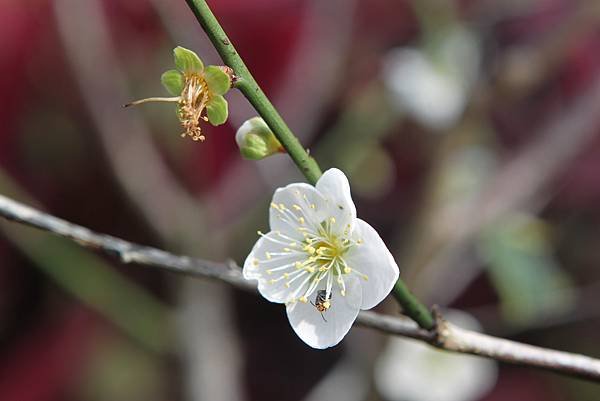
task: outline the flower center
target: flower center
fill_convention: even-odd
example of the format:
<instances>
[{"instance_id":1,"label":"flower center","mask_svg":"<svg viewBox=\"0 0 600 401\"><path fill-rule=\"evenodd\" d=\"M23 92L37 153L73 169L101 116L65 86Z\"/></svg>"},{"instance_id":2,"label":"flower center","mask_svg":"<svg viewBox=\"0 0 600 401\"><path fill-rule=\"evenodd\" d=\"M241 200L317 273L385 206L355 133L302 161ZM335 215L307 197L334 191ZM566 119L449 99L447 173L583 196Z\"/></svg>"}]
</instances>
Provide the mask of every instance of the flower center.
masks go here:
<instances>
[{"instance_id":1,"label":"flower center","mask_svg":"<svg viewBox=\"0 0 600 401\"><path fill-rule=\"evenodd\" d=\"M335 218L331 217L319 222L315 221L317 205L309 202L307 197L299 191L294 192L299 203L290 205L272 203L271 207L276 211L276 216L302 235L302 240L295 239L278 231L273 231L269 235L259 234L282 249L275 252L265 252L265 260L255 260L254 266L264 265L266 274L274 276L266 283L273 285L279 284L290 289L287 299L288 303L300 302L313 304L319 312L326 311L336 303L331 294L334 286L338 286L341 296L346 296L346 281L348 276L354 274L367 281L367 276L348 264L345 255L352 247L362 244L362 239L354 240L350 234L350 224L341 232L336 226Z\"/></svg>"},{"instance_id":2,"label":"flower center","mask_svg":"<svg viewBox=\"0 0 600 401\"><path fill-rule=\"evenodd\" d=\"M184 131L181 135L182 137L189 136L195 141L199 140L204 142L205 138L201 131L200 124L200 119L207 121L207 117L202 115L210 98L207 84L203 77L196 73L188 73L184 75L185 82L184 87L181 93L179 104L178 114Z\"/></svg>"}]
</instances>

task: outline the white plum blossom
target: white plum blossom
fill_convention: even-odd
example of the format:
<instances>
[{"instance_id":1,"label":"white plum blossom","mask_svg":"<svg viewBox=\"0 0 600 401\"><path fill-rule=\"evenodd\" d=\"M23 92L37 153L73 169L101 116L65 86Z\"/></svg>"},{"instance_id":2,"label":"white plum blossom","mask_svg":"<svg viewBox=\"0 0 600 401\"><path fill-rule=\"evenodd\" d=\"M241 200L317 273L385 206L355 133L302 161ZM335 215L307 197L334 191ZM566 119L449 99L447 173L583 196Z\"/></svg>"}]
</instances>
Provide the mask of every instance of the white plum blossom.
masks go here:
<instances>
[{"instance_id":1,"label":"white plum blossom","mask_svg":"<svg viewBox=\"0 0 600 401\"><path fill-rule=\"evenodd\" d=\"M275 191L270 208L270 233L262 233L244 263L243 274L246 279L258 281L258 289L262 296L272 302L286 304L287 315L291 325L298 336L311 347L322 349L337 345L347 333L361 309L371 309L388 295L398 278L399 269L380 236L370 225L356 217L356 210L351 197L349 183L344 173L337 169L330 169L323 174L314 187L303 183L294 183Z\"/></svg>"}]
</instances>

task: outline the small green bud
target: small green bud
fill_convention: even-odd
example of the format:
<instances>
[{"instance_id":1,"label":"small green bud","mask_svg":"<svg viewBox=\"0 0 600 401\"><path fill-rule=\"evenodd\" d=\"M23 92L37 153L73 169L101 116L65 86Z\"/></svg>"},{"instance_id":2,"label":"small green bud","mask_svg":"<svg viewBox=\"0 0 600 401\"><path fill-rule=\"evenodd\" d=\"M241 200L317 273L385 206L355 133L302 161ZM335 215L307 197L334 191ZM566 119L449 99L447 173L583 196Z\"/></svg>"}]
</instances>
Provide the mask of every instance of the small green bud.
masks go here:
<instances>
[{"instance_id":1,"label":"small green bud","mask_svg":"<svg viewBox=\"0 0 600 401\"><path fill-rule=\"evenodd\" d=\"M201 60L196 53L190 50L180 46L177 46L173 51L175 64L178 69L179 70L184 73L194 72L198 73L203 72L204 66Z\"/></svg>"},{"instance_id":2,"label":"small green bud","mask_svg":"<svg viewBox=\"0 0 600 401\"><path fill-rule=\"evenodd\" d=\"M255 117L244 122L237 131L236 136L236 141L244 158L252 160L259 160L279 152L283 152L283 148L273 133L261 117Z\"/></svg>"}]
</instances>

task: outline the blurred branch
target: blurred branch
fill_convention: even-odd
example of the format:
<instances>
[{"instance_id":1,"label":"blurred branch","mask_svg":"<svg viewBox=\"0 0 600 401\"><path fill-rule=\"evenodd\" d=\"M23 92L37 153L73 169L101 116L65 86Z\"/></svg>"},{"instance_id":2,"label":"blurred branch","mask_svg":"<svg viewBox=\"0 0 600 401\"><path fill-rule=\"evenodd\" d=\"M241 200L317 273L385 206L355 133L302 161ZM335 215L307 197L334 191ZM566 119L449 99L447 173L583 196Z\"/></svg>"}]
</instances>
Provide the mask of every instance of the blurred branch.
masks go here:
<instances>
[{"instance_id":1,"label":"blurred branch","mask_svg":"<svg viewBox=\"0 0 600 401\"><path fill-rule=\"evenodd\" d=\"M485 132L489 123L481 117L493 115L492 111L507 104L518 104L538 91L542 85L553 80L576 43L583 41L598 25L600 10L597 2L584 2L552 30L534 40L510 47L494 61L496 71L492 75L484 74L478 83L470 105L461 123L445 135L431 160L433 164L423 195L422 207L413 224L414 234L404 241L402 265L410 267L405 272L405 280L424 301L448 305L480 274L481 262L469 251L472 243L486 225L497 221L508 213L525 210L531 213L540 210L551 197L546 194L552 182L593 136L593 129L600 121L594 108L600 90L597 77L575 101L564 104L568 107L531 135L533 139L510 160L506 161L486 183L480 194L474 198L466 193L460 206L446 202L437 203L436 192L439 188L440 180L449 172L449 166L445 161L467 148L481 145L491 149L485 134L473 135L473 128ZM483 2L477 20L485 22L479 28L482 36L500 21L518 17L505 13L532 14L531 4L519 6L502 2ZM482 14L483 9L491 11Z\"/></svg>"},{"instance_id":2,"label":"blurred branch","mask_svg":"<svg viewBox=\"0 0 600 401\"><path fill-rule=\"evenodd\" d=\"M417 339L428 343L441 349L486 357L514 364L539 368L567 375L593 380L600 381L600 360L580 355L546 349L489 336L460 328L445 321L440 314L436 313L436 327L430 331L422 330L413 322L407 319L382 315L372 312L363 312L359 314L358 323L363 326L372 328L388 333ZM169 253L159 249L136 244L111 236L94 232L87 228L74 224L32 208L0 195L0 215L9 220L38 228L72 240L82 246L116 256L123 262L155 267L162 270L218 280L225 282L244 290L255 291L255 285L242 277L240 268L233 263L223 264Z\"/></svg>"},{"instance_id":3,"label":"blurred branch","mask_svg":"<svg viewBox=\"0 0 600 401\"><path fill-rule=\"evenodd\" d=\"M436 249L431 252L421 266L419 282L414 283L416 289L431 280L434 276L443 283L442 274L446 278L457 273L451 267L464 258L465 252L471 242L484 227L500 219L510 212L533 208L539 209L551 198L543 193L564 169L598 134L597 129L600 123L600 75L593 78L586 92L569 104L565 111L557 115L539 130L539 134L514 157L500 168L476 197L459 209L455 209L439 216L436 222L436 230L442 238Z\"/></svg>"},{"instance_id":4,"label":"blurred branch","mask_svg":"<svg viewBox=\"0 0 600 401\"><path fill-rule=\"evenodd\" d=\"M153 352L162 353L170 353L174 351L174 333L171 329L172 312L169 307L144 288L131 280L122 273L112 268L111 264L102 257L88 252L75 244L56 237L48 237L45 233L20 225L12 224L8 221L0 220L0 234L34 264L41 271L66 292L98 313L132 339ZM0 168L0 191L24 200L30 204L37 205L36 201L13 180L4 170Z\"/></svg>"}]
</instances>

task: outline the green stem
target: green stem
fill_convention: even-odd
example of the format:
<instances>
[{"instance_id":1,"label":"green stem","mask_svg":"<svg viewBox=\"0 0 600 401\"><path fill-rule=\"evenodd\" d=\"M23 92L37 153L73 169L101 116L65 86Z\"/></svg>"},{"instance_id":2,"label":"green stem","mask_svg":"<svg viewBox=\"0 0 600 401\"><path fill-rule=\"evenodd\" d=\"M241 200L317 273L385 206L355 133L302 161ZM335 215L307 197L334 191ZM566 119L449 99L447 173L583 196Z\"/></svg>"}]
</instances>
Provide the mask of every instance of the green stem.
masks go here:
<instances>
[{"instance_id":1,"label":"green stem","mask_svg":"<svg viewBox=\"0 0 600 401\"><path fill-rule=\"evenodd\" d=\"M268 99L255 80L217 20L205 0L186 0L201 25L225 63L233 69L238 80L236 86L244 95L268 125L293 160L310 183L314 185L321 175L321 171L315 160L311 158Z\"/></svg>"},{"instance_id":2,"label":"green stem","mask_svg":"<svg viewBox=\"0 0 600 401\"><path fill-rule=\"evenodd\" d=\"M403 308L403 312L411 318L422 328L428 330L434 329L435 325L435 321L431 313L424 304L421 303L411 292L403 281L399 278L394 287L392 294L394 297Z\"/></svg>"},{"instance_id":3,"label":"green stem","mask_svg":"<svg viewBox=\"0 0 600 401\"><path fill-rule=\"evenodd\" d=\"M245 96L268 125L298 167L310 183L314 185L322 174L317 162L308 154L261 89L253 77L209 7L205 0L185 0L227 66L232 68L238 80L235 85ZM434 320L431 314L408 289L404 283L399 279L394 288L394 296L402 307L405 314L409 316L418 323L420 327L429 330L434 327Z\"/></svg>"}]
</instances>

